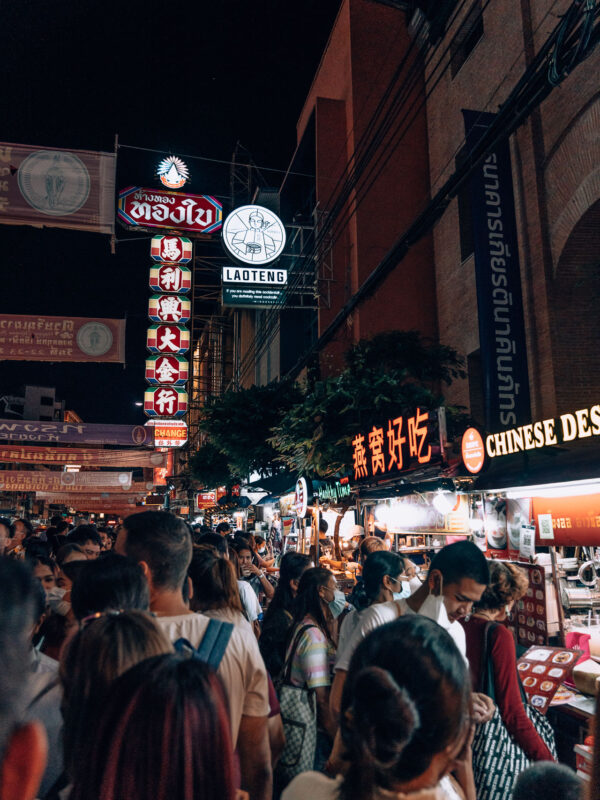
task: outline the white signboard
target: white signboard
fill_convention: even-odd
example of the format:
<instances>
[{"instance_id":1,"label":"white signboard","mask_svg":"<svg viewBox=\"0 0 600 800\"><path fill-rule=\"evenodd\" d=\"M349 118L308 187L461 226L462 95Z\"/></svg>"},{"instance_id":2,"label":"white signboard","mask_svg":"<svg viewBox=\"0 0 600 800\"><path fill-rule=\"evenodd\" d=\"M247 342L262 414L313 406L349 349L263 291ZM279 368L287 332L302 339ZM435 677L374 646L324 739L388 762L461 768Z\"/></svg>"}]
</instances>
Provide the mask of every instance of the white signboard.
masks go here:
<instances>
[{"instance_id":1,"label":"white signboard","mask_svg":"<svg viewBox=\"0 0 600 800\"><path fill-rule=\"evenodd\" d=\"M271 211L261 206L255 205L247 205L235 209L226 219L223 226L223 244L227 252L237 260L247 264L260 266L268 264L276 260L282 254L286 240L285 229L280 219Z\"/></svg>"},{"instance_id":2,"label":"white signboard","mask_svg":"<svg viewBox=\"0 0 600 800\"><path fill-rule=\"evenodd\" d=\"M222 276L223 283L239 283L262 284L284 286L287 282L287 270L283 269L267 268L248 268L233 266L223 267Z\"/></svg>"}]
</instances>

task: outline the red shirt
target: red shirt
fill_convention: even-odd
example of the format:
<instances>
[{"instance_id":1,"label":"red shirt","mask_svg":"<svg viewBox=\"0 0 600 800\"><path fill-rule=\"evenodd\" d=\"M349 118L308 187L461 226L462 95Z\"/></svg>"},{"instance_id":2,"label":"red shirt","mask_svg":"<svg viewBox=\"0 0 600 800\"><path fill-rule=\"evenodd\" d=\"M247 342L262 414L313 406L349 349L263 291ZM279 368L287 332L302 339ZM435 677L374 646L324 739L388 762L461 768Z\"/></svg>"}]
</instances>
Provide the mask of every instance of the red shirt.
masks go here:
<instances>
[{"instance_id":1,"label":"red shirt","mask_svg":"<svg viewBox=\"0 0 600 800\"><path fill-rule=\"evenodd\" d=\"M499 623L490 634L491 657L493 662L495 698L503 723L514 740L531 761L554 760L552 755L535 729L525 712L519 686L516 661L516 650L511 632ZM481 683L482 658L484 643L484 633L488 620L472 616L469 621L461 620L466 635L467 653L474 692L479 690Z\"/></svg>"}]
</instances>

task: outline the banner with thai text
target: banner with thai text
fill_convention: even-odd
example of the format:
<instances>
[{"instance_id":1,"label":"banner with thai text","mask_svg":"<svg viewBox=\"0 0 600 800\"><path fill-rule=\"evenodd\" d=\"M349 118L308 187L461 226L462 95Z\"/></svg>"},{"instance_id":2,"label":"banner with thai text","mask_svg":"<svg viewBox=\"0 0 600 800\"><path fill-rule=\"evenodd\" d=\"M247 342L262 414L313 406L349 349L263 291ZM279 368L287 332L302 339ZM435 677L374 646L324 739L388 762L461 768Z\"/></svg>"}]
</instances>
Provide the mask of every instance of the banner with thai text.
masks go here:
<instances>
[{"instance_id":1,"label":"banner with thai text","mask_svg":"<svg viewBox=\"0 0 600 800\"><path fill-rule=\"evenodd\" d=\"M20 361L93 362L125 363L125 320L70 317L52 317L29 315L0 314L0 360Z\"/></svg>"},{"instance_id":2,"label":"banner with thai text","mask_svg":"<svg viewBox=\"0 0 600 800\"><path fill-rule=\"evenodd\" d=\"M470 178L471 206L481 355L486 423L487 431L496 432L510 426L524 423L531 420L529 384L516 222L509 141L505 138L487 156ZM472 152L496 115L463 109L466 133L466 148Z\"/></svg>"},{"instance_id":3,"label":"banner with thai text","mask_svg":"<svg viewBox=\"0 0 600 800\"><path fill-rule=\"evenodd\" d=\"M102 492L101 494L79 493L39 492L36 495L36 500L42 500L49 503L60 505L70 505L74 504L81 505L82 503L99 504L118 506L127 506L134 505L145 498L145 493L134 494L124 493L118 495L114 493L110 494Z\"/></svg>"},{"instance_id":4,"label":"banner with thai text","mask_svg":"<svg viewBox=\"0 0 600 800\"><path fill-rule=\"evenodd\" d=\"M144 467L157 469L166 467L168 454L150 450L114 450L74 448L62 448L35 446L2 446L0 450L0 463L42 464L67 465L125 467Z\"/></svg>"},{"instance_id":5,"label":"banner with thai text","mask_svg":"<svg viewBox=\"0 0 600 800\"><path fill-rule=\"evenodd\" d=\"M49 498L60 498L61 501L70 502L74 496L78 497L88 497L90 494L96 496L103 500L107 500L122 503L129 503L131 499L138 500L143 500L148 494L149 489L153 484L139 481L132 483L130 487L126 489L120 489L116 487L70 486L61 486L56 488L35 490L36 499L47 500L55 502Z\"/></svg>"},{"instance_id":6,"label":"banner with thai text","mask_svg":"<svg viewBox=\"0 0 600 800\"><path fill-rule=\"evenodd\" d=\"M0 419L0 441L38 442L83 444L90 445L153 446L153 429L142 425L134 426L97 424L66 422L44 422L6 419Z\"/></svg>"},{"instance_id":7,"label":"banner with thai text","mask_svg":"<svg viewBox=\"0 0 600 800\"><path fill-rule=\"evenodd\" d=\"M114 233L114 206L116 155L110 153L79 150L70 150L5 143L0 143L0 224L66 228L108 234Z\"/></svg>"},{"instance_id":8,"label":"banner with thai text","mask_svg":"<svg viewBox=\"0 0 600 800\"><path fill-rule=\"evenodd\" d=\"M132 472L81 472L6 470L0 472L0 491L22 492L49 491L93 486L98 487L102 486L129 489L131 485Z\"/></svg>"}]
</instances>

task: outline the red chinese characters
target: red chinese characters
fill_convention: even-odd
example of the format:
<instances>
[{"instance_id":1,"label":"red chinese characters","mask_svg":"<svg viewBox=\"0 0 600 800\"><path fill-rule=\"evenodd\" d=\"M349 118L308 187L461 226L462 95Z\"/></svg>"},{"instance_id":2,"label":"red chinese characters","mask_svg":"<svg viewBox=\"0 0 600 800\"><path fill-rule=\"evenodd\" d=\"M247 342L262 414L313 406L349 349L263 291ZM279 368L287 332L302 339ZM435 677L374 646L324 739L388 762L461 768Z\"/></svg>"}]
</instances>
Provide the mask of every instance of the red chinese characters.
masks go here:
<instances>
[{"instance_id":1,"label":"red chinese characters","mask_svg":"<svg viewBox=\"0 0 600 800\"><path fill-rule=\"evenodd\" d=\"M354 480L374 479L388 477L415 466L430 463L432 456L432 448L428 441L430 432L428 411L417 409L415 414L409 417L399 416L388 419L385 424L380 426L374 425L367 434L359 433L352 439L352 453Z\"/></svg>"}]
</instances>

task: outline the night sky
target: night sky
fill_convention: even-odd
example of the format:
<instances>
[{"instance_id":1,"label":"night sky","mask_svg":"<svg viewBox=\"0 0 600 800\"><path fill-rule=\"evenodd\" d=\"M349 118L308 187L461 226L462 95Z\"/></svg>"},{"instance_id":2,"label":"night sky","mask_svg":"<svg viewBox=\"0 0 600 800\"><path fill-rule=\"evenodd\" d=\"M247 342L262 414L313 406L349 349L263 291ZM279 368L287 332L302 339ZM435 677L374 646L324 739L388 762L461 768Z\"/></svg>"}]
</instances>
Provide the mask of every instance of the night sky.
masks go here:
<instances>
[{"instance_id":1,"label":"night sky","mask_svg":"<svg viewBox=\"0 0 600 800\"><path fill-rule=\"evenodd\" d=\"M229 160L238 140L249 150L258 166L285 170L295 147L295 126L341 0L235 0L150 2L146 0L86 0L78 3L71 0L4 0L0 5L3 75L0 85L0 140L20 144L113 151L116 132L120 143L186 155ZM108 236L73 231L0 225L0 312L74 316L127 317L127 365L51 364L36 362L0 362L0 395L16 393L23 383L56 387L58 396L87 422L136 423L146 419L134 403L143 399L146 317L148 297L149 237L136 236L117 225L117 253L111 256ZM188 160L195 181L190 191L223 196L229 192L229 166ZM131 152L121 149L117 188L124 177ZM278 186L282 174L262 170L271 185ZM159 161L159 154L135 155L148 161L149 169ZM150 171L145 186L156 186Z\"/></svg>"}]
</instances>

